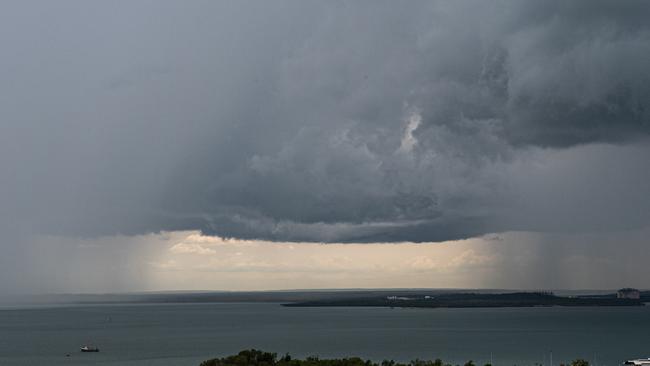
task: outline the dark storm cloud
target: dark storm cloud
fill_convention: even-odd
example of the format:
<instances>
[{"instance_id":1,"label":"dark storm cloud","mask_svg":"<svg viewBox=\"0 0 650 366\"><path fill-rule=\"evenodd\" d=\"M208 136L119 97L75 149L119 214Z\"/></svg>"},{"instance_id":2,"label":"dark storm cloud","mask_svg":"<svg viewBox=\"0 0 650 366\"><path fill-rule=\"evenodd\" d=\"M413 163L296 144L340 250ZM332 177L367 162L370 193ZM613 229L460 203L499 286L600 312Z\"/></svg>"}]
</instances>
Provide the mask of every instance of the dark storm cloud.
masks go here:
<instances>
[{"instance_id":1,"label":"dark storm cloud","mask_svg":"<svg viewBox=\"0 0 650 366\"><path fill-rule=\"evenodd\" d=\"M18 239L18 232L93 235L197 228L211 234L249 238L315 241L427 241L467 237L502 230L585 230L647 224L649 191L644 163L650 155L646 136L650 130L650 34L648 2L406 2L183 2L139 1L119 4L68 1L4 3L0 17L2 133L0 137L3 225Z\"/></svg>"}]
</instances>

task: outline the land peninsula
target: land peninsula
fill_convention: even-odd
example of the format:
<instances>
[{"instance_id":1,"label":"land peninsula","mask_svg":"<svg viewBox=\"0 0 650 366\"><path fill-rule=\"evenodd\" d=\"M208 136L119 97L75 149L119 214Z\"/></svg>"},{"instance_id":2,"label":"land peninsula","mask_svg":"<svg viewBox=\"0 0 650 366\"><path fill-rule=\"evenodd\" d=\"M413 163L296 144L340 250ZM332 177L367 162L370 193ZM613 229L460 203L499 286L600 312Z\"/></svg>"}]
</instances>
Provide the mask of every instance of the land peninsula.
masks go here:
<instances>
[{"instance_id":1,"label":"land peninsula","mask_svg":"<svg viewBox=\"0 0 650 366\"><path fill-rule=\"evenodd\" d=\"M420 308L459 308L496 307L532 307L555 306L642 306L648 299L644 296L637 298L618 298L615 294L571 296L558 296L551 292L519 292L495 293L451 292L453 293L417 294L410 293L406 294L399 293L383 296L329 298L306 301L285 303L284 306L293 307L349 307L353 306L380 307Z\"/></svg>"}]
</instances>

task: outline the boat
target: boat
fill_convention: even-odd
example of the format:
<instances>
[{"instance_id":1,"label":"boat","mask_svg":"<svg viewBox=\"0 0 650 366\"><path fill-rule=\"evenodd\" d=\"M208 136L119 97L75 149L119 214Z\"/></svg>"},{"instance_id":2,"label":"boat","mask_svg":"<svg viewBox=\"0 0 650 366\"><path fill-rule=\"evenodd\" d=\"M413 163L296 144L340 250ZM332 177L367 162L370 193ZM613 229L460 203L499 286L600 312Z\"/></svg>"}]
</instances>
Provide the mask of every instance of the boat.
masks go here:
<instances>
[{"instance_id":1,"label":"boat","mask_svg":"<svg viewBox=\"0 0 650 366\"><path fill-rule=\"evenodd\" d=\"M647 359L634 359L625 361L624 365L641 366L650 366L650 358L645 358Z\"/></svg>"},{"instance_id":2,"label":"boat","mask_svg":"<svg viewBox=\"0 0 650 366\"><path fill-rule=\"evenodd\" d=\"M99 352L99 349L96 347L84 346L80 348L81 352Z\"/></svg>"}]
</instances>

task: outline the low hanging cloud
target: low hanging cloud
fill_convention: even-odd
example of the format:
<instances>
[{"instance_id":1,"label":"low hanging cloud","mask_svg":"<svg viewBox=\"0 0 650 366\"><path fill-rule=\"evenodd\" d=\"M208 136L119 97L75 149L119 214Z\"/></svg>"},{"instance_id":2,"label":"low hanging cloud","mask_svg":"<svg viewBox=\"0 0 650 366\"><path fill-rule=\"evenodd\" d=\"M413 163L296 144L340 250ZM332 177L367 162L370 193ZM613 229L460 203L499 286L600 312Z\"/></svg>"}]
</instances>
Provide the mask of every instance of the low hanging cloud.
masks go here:
<instances>
[{"instance_id":1,"label":"low hanging cloud","mask_svg":"<svg viewBox=\"0 0 650 366\"><path fill-rule=\"evenodd\" d=\"M218 145L190 159L215 174L197 184L204 196L191 194L182 204L193 205L205 223L204 232L227 236L306 241L435 241L468 237L488 232L518 229L535 230L613 230L632 225L647 225L648 203L644 162L648 157L650 74L645 66L650 56L648 27L638 14L648 10L647 4L633 3L613 10L609 3L537 4L505 2L500 6L470 3L413 3L398 10L392 5L330 5L293 52L279 62L260 115L236 127L238 141L248 148L231 152ZM240 163L225 170L206 155L233 154Z\"/></svg>"},{"instance_id":2,"label":"low hanging cloud","mask_svg":"<svg viewBox=\"0 0 650 366\"><path fill-rule=\"evenodd\" d=\"M0 101L1 226L8 236L2 245L18 259L27 233L90 236L198 229L208 234L245 239L332 242L363 242L440 241L511 230L556 231L608 231L647 226L650 207L647 161L650 156L650 31L648 2L562 1L442 2L294 2L252 3L133 1L129 5L65 0L56 4L8 2L0 13L1 68Z\"/></svg>"}]
</instances>

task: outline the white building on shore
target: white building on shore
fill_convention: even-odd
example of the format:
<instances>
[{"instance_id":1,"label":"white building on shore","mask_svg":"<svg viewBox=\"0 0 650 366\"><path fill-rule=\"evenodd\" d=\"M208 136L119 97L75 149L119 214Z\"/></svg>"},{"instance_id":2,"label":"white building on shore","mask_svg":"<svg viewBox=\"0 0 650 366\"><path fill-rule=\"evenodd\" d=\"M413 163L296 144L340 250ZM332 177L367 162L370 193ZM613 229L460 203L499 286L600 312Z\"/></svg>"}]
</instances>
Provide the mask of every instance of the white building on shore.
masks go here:
<instances>
[{"instance_id":1,"label":"white building on shore","mask_svg":"<svg viewBox=\"0 0 650 366\"><path fill-rule=\"evenodd\" d=\"M636 289L632 288L624 288L617 291L617 298L620 299L640 299L640 291Z\"/></svg>"}]
</instances>

